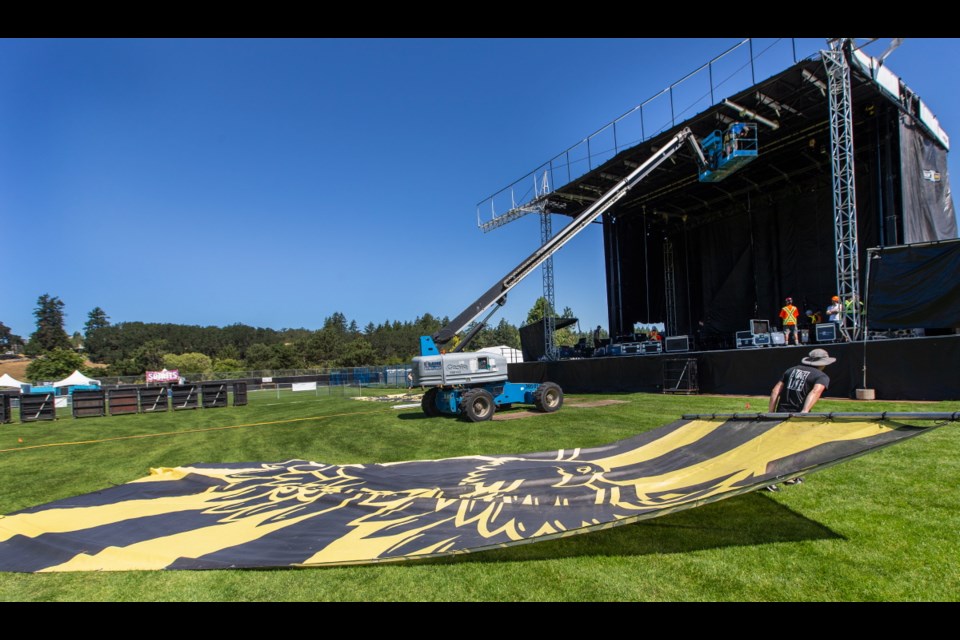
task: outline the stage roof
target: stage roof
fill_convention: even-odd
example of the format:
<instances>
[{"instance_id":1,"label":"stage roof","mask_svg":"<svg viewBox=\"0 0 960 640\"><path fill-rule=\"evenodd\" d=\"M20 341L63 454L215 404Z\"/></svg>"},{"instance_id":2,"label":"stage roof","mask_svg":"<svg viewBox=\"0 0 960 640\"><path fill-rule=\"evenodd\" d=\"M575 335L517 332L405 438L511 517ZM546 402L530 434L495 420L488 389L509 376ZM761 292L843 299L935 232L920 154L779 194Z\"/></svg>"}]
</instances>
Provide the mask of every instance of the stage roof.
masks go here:
<instances>
[{"instance_id":1,"label":"stage roof","mask_svg":"<svg viewBox=\"0 0 960 640\"><path fill-rule=\"evenodd\" d=\"M831 173L830 136L830 113L826 69L820 56L801 61L762 82L719 101L707 109L652 138L618 153L605 163L549 193L546 197L548 211L575 217L652 154L681 129L688 126L699 140L732 122L758 122L758 159L720 182L699 182L697 164L691 149L684 147L630 192L617 205L616 216L642 212L658 214L664 221L684 220L688 227L708 223L736 206L746 206L750 198L765 197L818 177L829 181ZM857 52L852 65L851 90L854 130L875 119L875 114L902 110L915 115L930 137L946 148L950 142L929 110L896 76L867 55ZM860 137L854 143L859 154L878 147L873 135ZM761 116L756 121L742 110Z\"/></svg>"}]
</instances>

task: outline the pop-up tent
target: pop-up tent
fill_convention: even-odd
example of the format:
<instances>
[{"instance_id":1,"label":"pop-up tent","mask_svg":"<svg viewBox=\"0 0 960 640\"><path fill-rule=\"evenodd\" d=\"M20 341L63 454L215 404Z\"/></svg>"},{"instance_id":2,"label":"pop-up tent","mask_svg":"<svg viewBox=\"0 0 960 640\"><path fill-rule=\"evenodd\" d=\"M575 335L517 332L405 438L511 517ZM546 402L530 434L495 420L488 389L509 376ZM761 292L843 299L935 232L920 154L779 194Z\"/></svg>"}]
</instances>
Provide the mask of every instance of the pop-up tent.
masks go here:
<instances>
[{"instance_id":1,"label":"pop-up tent","mask_svg":"<svg viewBox=\"0 0 960 640\"><path fill-rule=\"evenodd\" d=\"M8 374L6 373L0 376L0 388L11 387L20 388L24 385L29 384L17 380Z\"/></svg>"},{"instance_id":2,"label":"pop-up tent","mask_svg":"<svg viewBox=\"0 0 960 640\"><path fill-rule=\"evenodd\" d=\"M77 370L75 370L71 375L64 379L57 382L53 383L53 387L75 386L86 385L100 385L100 381L89 378Z\"/></svg>"}]
</instances>

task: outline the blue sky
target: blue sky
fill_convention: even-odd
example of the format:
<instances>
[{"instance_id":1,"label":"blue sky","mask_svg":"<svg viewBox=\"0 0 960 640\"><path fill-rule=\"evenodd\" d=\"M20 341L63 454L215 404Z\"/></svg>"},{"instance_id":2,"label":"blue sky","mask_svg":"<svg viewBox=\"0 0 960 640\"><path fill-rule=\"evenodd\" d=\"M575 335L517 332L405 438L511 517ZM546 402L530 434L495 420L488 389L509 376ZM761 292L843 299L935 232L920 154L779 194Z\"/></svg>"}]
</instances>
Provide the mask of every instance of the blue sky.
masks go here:
<instances>
[{"instance_id":1,"label":"blue sky","mask_svg":"<svg viewBox=\"0 0 960 640\"><path fill-rule=\"evenodd\" d=\"M413 320L424 313L454 317L533 251L540 243L539 218L531 215L484 234L478 227L478 204L740 42L735 38L698 39L19 39L0 39L0 259L3 270L0 320L25 339L35 330L35 301L45 293L63 300L67 333L81 331L91 309L101 306L113 323L133 321L222 326L238 323L259 327L317 329L335 311L360 324ZM960 137L960 39L906 39L886 63L926 102L948 134ZM607 323L601 234L596 224L559 251L553 260L557 308L571 307L584 330ZM515 289L498 315L519 326L543 288L539 270ZM824 39L802 39L796 45L800 58L825 47ZM756 39L754 49L790 47L789 41ZM880 38L865 50L879 56L892 39ZM782 63L755 79L763 79L792 62L781 55ZM568 219L554 218L556 232Z\"/></svg>"}]
</instances>

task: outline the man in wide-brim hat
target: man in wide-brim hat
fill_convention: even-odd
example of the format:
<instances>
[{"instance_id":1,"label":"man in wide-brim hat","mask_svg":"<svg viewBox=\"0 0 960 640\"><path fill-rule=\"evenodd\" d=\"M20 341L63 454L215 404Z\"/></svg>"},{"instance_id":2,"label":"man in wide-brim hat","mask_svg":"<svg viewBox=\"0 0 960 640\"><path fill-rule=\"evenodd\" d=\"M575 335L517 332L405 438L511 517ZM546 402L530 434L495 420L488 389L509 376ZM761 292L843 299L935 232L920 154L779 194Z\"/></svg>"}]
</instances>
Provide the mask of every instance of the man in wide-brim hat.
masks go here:
<instances>
[{"instance_id":1,"label":"man in wide-brim hat","mask_svg":"<svg viewBox=\"0 0 960 640\"><path fill-rule=\"evenodd\" d=\"M823 372L824 367L836 361L825 349L817 348L809 352L808 356L802 359L800 364L786 370L771 392L768 409L770 413L809 413L830 383L829 376ZM786 484L798 484L803 482L803 476L786 481ZM780 490L777 484L767 486L766 490L775 492Z\"/></svg>"},{"instance_id":2,"label":"man in wide-brim hat","mask_svg":"<svg viewBox=\"0 0 960 640\"><path fill-rule=\"evenodd\" d=\"M836 358L830 357L827 351L820 347L809 352L808 356L802 359L802 363L786 370L771 392L769 402L769 413L806 413L810 411L830 384L830 377L823 371L824 367L835 362Z\"/></svg>"}]
</instances>

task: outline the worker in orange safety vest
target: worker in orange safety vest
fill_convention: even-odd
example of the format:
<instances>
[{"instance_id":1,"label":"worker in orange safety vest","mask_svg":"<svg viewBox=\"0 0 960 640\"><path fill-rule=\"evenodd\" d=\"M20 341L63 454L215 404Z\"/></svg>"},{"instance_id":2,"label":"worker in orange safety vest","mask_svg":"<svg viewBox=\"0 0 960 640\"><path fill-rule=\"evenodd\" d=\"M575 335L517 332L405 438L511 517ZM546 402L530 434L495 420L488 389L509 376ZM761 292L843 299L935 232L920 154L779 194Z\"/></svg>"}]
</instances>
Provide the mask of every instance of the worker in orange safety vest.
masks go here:
<instances>
[{"instance_id":1,"label":"worker in orange safety vest","mask_svg":"<svg viewBox=\"0 0 960 640\"><path fill-rule=\"evenodd\" d=\"M783 324L783 329L785 336L785 345L791 344L791 336L792 334L794 344L799 345L799 337L797 328L799 316L799 309L793 305L792 298L788 297L785 300L785 306L781 309L779 314Z\"/></svg>"}]
</instances>

